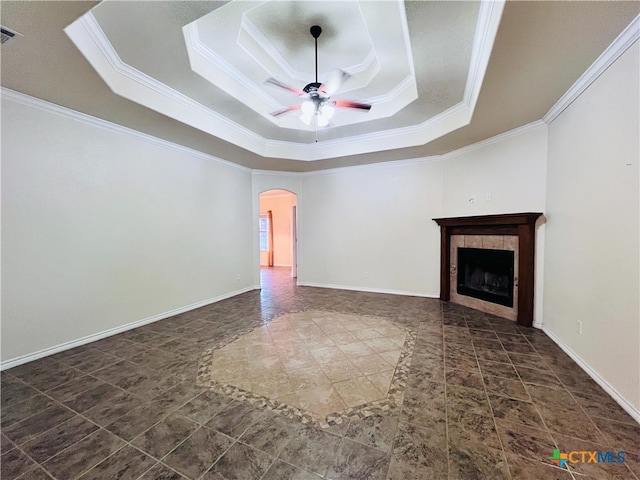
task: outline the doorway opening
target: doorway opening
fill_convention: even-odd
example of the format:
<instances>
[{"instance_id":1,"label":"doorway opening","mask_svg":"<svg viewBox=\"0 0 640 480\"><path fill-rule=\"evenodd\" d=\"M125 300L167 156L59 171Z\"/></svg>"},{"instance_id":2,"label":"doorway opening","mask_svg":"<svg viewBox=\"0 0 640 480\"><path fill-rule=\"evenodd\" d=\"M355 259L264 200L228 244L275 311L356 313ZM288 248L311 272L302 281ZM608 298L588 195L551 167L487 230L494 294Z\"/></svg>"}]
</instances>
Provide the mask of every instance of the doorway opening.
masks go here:
<instances>
[{"instance_id":1,"label":"doorway opening","mask_svg":"<svg viewBox=\"0 0 640 480\"><path fill-rule=\"evenodd\" d=\"M286 190L276 189L264 192L259 195L259 236L261 283L262 287L287 282L294 282L297 277L297 195Z\"/></svg>"}]
</instances>

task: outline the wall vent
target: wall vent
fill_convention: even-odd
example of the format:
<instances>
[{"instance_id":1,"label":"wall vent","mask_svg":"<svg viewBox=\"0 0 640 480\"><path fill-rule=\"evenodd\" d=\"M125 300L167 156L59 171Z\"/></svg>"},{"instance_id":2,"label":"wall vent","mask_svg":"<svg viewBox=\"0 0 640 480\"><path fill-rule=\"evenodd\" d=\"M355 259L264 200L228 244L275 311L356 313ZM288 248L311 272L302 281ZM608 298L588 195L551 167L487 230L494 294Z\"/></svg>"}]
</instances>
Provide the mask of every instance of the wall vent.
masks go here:
<instances>
[{"instance_id":1,"label":"wall vent","mask_svg":"<svg viewBox=\"0 0 640 480\"><path fill-rule=\"evenodd\" d=\"M6 27L2 26L0 26L0 38L1 44L4 44L17 36L22 36L21 34Z\"/></svg>"}]
</instances>

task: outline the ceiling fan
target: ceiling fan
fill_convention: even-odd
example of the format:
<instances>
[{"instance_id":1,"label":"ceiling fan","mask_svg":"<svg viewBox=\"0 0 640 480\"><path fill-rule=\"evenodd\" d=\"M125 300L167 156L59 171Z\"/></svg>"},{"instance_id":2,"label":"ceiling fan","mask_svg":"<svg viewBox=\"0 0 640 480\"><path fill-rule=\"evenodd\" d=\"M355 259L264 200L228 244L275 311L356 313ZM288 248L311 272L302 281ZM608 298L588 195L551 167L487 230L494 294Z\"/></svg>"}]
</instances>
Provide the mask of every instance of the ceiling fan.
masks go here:
<instances>
[{"instance_id":1,"label":"ceiling fan","mask_svg":"<svg viewBox=\"0 0 640 480\"><path fill-rule=\"evenodd\" d=\"M273 85L294 94L303 99L301 103L270 113L274 116L279 116L293 111L302 110L301 120L305 123L310 125L315 120L318 127L326 127L334 114L336 108L345 108L358 109L367 111L371 109L371 105L348 100L332 99L331 96L350 76L347 72L340 70L335 71L327 83L318 83L318 38L322 32L322 27L315 25L310 28L311 34L315 40L315 82L307 84L302 91L271 77L264 82Z\"/></svg>"}]
</instances>

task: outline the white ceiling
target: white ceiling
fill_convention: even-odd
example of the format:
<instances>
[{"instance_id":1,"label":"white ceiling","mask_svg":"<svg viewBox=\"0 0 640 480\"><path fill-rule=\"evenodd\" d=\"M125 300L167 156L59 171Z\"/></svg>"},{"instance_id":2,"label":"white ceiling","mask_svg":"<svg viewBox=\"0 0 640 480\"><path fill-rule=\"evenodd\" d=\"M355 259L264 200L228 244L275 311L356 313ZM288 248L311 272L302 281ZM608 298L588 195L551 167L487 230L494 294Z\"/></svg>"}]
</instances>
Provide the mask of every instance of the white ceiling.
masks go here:
<instances>
[{"instance_id":1,"label":"white ceiling","mask_svg":"<svg viewBox=\"0 0 640 480\"><path fill-rule=\"evenodd\" d=\"M298 2L234 0L203 14L200 5L181 5L182 13L197 18L185 25L171 3L107 1L94 8L65 29L71 39L114 93L263 156L301 160L315 160L420 145L469 123L485 72L502 11L503 2L411 2L408 11L403 1L312 1ZM297 112L275 117L269 113L301 102L297 96L264 83L271 76L300 90L315 79L315 44L309 28L317 23L324 29L318 40L319 82L328 81L333 71L340 69L352 75L333 96L373 104L371 111L340 108L327 128L304 125Z\"/></svg>"},{"instance_id":2,"label":"white ceiling","mask_svg":"<svg viewBox=\"0 0 640 480\"><path fill-rule=\"evenodd\" d=\"M173 1L39 2L3 0L0 4L2 24L24 35L2 46L1 86L100 118L252 168L303 171L443 154L541 119L640 11L640 1L551 2L401 1L395 0L323 2L311 1ZM295 113L274 120L268 112L294 104L299 99L263 82L271 75L299 89L314 79L314 44L308 27L319 23L324 31L318 40L319 78L338 67L353 75L333 97L373 103L371 112L338 110L330 127L315 132L300 122Z\"/></svg>"}]
</instances>

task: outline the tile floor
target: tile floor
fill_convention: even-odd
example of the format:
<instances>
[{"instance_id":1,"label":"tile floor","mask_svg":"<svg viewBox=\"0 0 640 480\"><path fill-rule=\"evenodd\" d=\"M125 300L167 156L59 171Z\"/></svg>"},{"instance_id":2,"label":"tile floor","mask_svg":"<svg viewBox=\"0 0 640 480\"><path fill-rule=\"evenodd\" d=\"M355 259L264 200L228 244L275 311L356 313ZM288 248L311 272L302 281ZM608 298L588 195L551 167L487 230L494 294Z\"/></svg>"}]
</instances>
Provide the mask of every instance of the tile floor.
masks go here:
<instances>
[{"instance_id":1,"label":"tile floor","mask_svg":"<svg viewBox=\"0 0 640 480\"><path fill-rule=\"evenodd\" d=\"M578 366L539 330L517 328L512 322L432 299L299 287L279 268L263 272L263 290L252 292L2 372L1 381L1 479L241 479L245 480L334 479L632 479L640 479L640 427L600 388ZM415 332L415 344L403 382L401 400L385 409L366 410L357 398L357 412L324 427L275 411L272 403L214 388L197 385L198 365L206 355L250 333L278 325L278 318L293 312L312 312L384 318L392 325ZM577 463L559 470L548 459L555 447L561 451L625 451L625 463ZM338 393L339 398L349 410L348 395ZM283 368L288 357L277 356ZM355 364L363 379L368 376Z\"/></svg>"}]
</instances>

